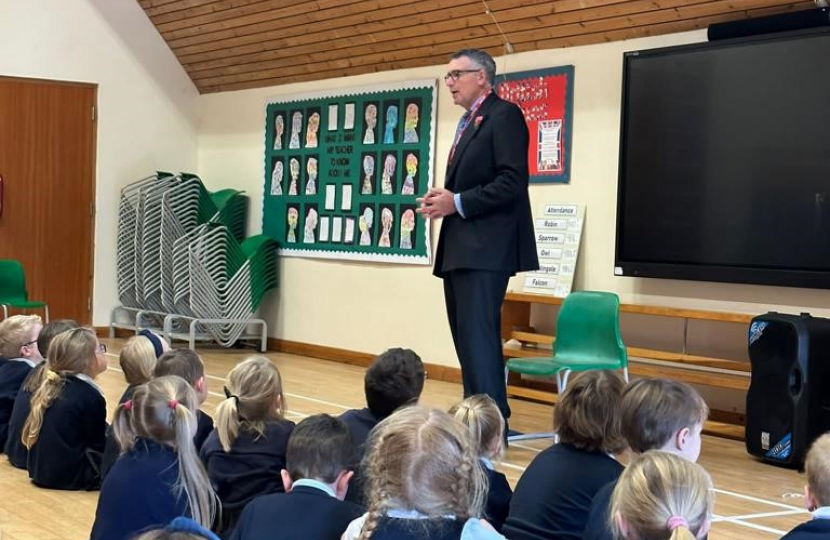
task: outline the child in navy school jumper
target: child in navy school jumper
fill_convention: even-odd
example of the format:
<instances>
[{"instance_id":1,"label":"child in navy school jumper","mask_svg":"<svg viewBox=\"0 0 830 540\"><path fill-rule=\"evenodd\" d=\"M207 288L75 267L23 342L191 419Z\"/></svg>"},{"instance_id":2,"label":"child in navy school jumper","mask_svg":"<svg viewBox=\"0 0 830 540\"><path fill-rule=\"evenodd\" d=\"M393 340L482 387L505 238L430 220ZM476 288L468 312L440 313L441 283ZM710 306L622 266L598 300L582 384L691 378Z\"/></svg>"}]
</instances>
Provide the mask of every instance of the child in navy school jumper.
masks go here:
<instances>
[{"instance_id":1,"label":"child in navy school jumper","mask_svg":"<svg viewBox=\"0 0 830 540\"><path fill-rule=\"evenodd\" d=\"M32 482L41 487L70 490L91 490L100 488L100 457L104 448L106 424L106 405L104 396L93 380L107 368L106 347L99 343L93 330L86 328L75 328L64 332L55 337L49 348L49 358L34 383L36 389L31 396L30 409L21 437L28 450L27 467Z\"/></svg>"},{"instance_id":2,"label":"child in navy school jumper","mask_svg":"<svg viewBox=\"0 0 830 540\"><path fill-rule=\"evenodd\" d=\"M134 540L221 540L214 533L195 522L191 519L186 517L179 517L174 519L171 523L163 528L152 530L134 538Z\"/></svg>"},{"instance_id":3,"label":"child in navy school jumper","mask_svg":"<svg viewBox=\"0 0 830 540\"><path fill-rule=\"evenodd\" d=\"M29 370L25 378L21 384L15 398L8 426L8 433L4 448L10 462L14 466L21 469L26 469L27 463L28 451L21 438L24 425L29 413L31 396L35 389L35 384L39 379L39 371L45 367L45 362L39 362L35 368ZM37 341L37 348L45 358L48 358L48 351L51 343L55 336L67 330L80 327L74 320L67 319L51 320L40 331Z\"/></svg>"},{"instance_id":4,"label":"child in navy school jumper","mask_svg":"<svg viewBox=\"0 0 830 540\"><path fill-rule=\"evenodd\" d=\"M592 499L602 486L620 477L623 467L612 455L625 449L627 445L620 432L619 408L624 382L615 372L601 370L582 372L570 382L554 409L554 428L559 438L558 443L539 453L526 469L516 486L503 531L512 540L544 540L550 538L569 540L580 539L585 528Z\"/></svg>"},{"instance_id":5,"label":"child in navy school jumper","mask_svg":"<svg viewBox=\"0 0 830 540\"><path fill-rule=\"evenodd\" d=\"M279 370L269 359L262 356L252 356L240 363L229 372L225 389L226 398L216 409L216 428L210 435L199 453L222 505L221 522L215 527L220 536L232 530L245 505L257 496L284 491L280 472L285 468L288 441L295 424L284 418L286 407Z\"/></svg>"},{"instance_id":6,"label":"child in navy school jumper","mask_svg":"<svg viewBox=\"0 0 830 540\"><path fill-rule=\"evenodd\" d=\"M612 528L615 540L697 540L705 537L710 527L714 498L711 479L704 469L695 463L673 453L652 450L638 456L623 472L612 494L611 513Z\"/></svg>"},{"instance_id":7,"label":"child in navy school jumper","mask_svg":"<svg viewBox=\"0 0 830 540\"><path fill-rule=\"evenodd\" d=\"M805 469L807 480L804 490L806 508L813 514L813 519L797 526L780 540L818 540L830 538L830 434L824 434L812 444L807 454L805 462Z\"/></svg>"},{"instance_id":8,"label":"child in navy school jumper","mask_svg":"<svg viewBox=\"0 0 830 540\"><path fill-rule=\"evenodd\" d=\"M153 377L176 375L188 381L195 390L200 408L208 396L208 391L203 362L195 351L188 349L173 349L165 352L157 359L153 373ZM196 412L198 427L194 440L195 445L198 452L210 434L213 430L213 419L199 408Z\"/></svg>"},{"instance_id":9,"label":"child in navy school jumper","mask_svg":"<svg viewBox=\"0 0 830 540\"><path fill-rule=\"evenodd\" d=\"M686 383L661 378L651 379L640 379L629 384L623 393L620 409L621 431L633 452L641 453L654 449L670 452L695 462L700 455L702 426L708 415L708 407L698 392ZM614 540L609 519L611 495L617 482L610 482L597 493L592 502L583 540Z\"/></svg>"},{"instance_id":10,"label":"child in navy school jumper","mask_svg":"<svg viewBox=\"0 0 830 540\"><path fill-rule=\"evenodd\" d=\"M343 500L353 473L348 469L353 461L354 447L349 429L339 420L323 413L305 419L298 424L291 434L288 444L286 469L281 472L285 493L274 493L257 497L247 505L238 521L230 540L270 540L277 537L281 540L339 540L349 523L363 513L362 507Z\"/></svg>"},{"instance_id":11,"label":"child in navy school jumper","mask_svg":"<svg viewBox=\"0 0 830 540\"><path fill-rule=\"evenodd\" d=\"M339 418L350 428L356 448L355 476L349 486L346 500L363 505L363 482L359 464L364 455L364 446L371 430L380 422L402 406L417 403L424 387L425 373L421 358L412 350L400 348L392 348L377 356L364 375L364 390L367 408L346 411Z\"/></svg>"},{"instance_id":12,"label":"child in navy school jumper","mask_svg":"<svg viewBox=\"0 0 830 540\"><path fill-rule=\"evenodd\" d=\"M496 530L501 531L509 510L510 501L512 497L512 490L505 475L495 470L492 462L500 457L503 452L505 422L495 401L487 395L480 394L468 397L449 411L456 419L467 427L472 441L476 446L480 464L488 477L488 492L485 510L485 517Z\"/></svg>"},{"instance_id":13,"label":"child in navy school jumper","mask_svg":"<svg viewBox=\"0 0 830 540\"><path fill-rule=\"evenodd\" d=\"M23 382L31 371L44 360L38 347L38 337L42 327L41 317L34 315L15 315L0 322L0 354L10 359L0 367L0 450L5 446L15 399Z\"/></svg>"},{"instance_id":14,"label":"child in navy school jumper","mask_svg":"<svg viewBox=\"0 0 830 540\"><path fill-rule=\"evenodd\" d=\"M128 385L119 401L119 405L132 398L133 393L138 386L147 382L151 379L157 360L163 353L170 349L167 341L146 329L129 339L119 353L119 364L126 380ZM101 468L101 475L104 479L119 455L119 446L111 426L107 431L106 441Z\"/></svg>"},{"instance_id":15,"label":"child in navy school jumper","mask_svg":"<svg viewBox=\"0 0 830 540\"><path fill-rule=\"evenodd\" d=\"M464 426L445 412L416 405L400 409L379 424L368 439L364 468L366 478L368 513L353 521L341 537L345 540L461 540L504 540L503 536L494 530L491 525L481 518L487 493L487 476L479 465L477 452Z\"/></svg>"},{"instance_id":16,"label":"child in navy school jumper","mask_svg":"<svg viewBox=\"0 0 830 540\"><path fill-rule=\"evenodd\" d=\"M208 478L196 452L193 438L197 428L196 412L199 398L187 381L177 376L162 376L136 388L132 399L125 401L116 411L113 426L118 441L123 451L103 483L90 538L94 540L128 540L138 533L153 527L163 526L176 517L183 516L191 517L202 526L209 526L214 519L217 503Z\"/></svg>"}]
</instances>

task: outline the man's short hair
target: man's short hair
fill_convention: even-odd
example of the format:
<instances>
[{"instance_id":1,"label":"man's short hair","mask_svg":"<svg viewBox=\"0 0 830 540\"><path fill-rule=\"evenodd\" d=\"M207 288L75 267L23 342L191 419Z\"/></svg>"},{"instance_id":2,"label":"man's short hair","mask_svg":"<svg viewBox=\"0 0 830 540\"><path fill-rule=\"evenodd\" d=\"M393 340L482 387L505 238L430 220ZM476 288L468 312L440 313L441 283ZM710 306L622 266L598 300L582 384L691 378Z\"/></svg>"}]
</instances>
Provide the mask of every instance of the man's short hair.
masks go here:
<instances>
[{"instance_id":1,"label":"man's short hair","mask_svg":"<svg viewBox=\"0 0 830 540\"><path fill-rule=\"evenodd\" d=\"M417 402L423 389L425 376L424 368L421 358L410 349L392 348L378 356L366 372L364 380L364 388L368 408L376 417L385 418L401 406Z\"/></svg>"},{"instance_id":2,"label":"man's short hair","mask_svg":"<svg viewBox=\"0 0 830 540\"><path fill-rule=\"evenodd\" d=\"M197 353L190 349L173 349L164 353L157 361L153 373L153 377L159 377L167 375L176 375L186 380L189 384L194 385L200 378L204 377L204 365L201 359Z\"/></svg>"},{"instance_id":3,"label":"man's short hair","mask_svg":"<svg viewBox=\"0 0 830 540\"><path fill-rule=\"evenodd\" d=\"M627 444L621 433L619 417L620 402L625 383L615 372L607 370L593 370L580 373L571 379L554 408L554 429L559 437L559 442L568 444L586 451L599 451L607 453L617 453L626 448Z\"/></svg>"},{"instance_id":4,"label":"man's short hair","mask_svg":"<svg viewBox=\"0 0 830 540\"><path fill-rule=\"evenodd\" d=\"M293 430L287 445L286 468L293 482L304 478L318 480L328 484L334 483L341 472L352 467L355 457L355 448L350 430L343 421L326 414L318 414L303 419Z\"/></svg>"},{"instance_id":5,"label":"man's short hair","mask_svg":"<svg viewBox=\"0 0 830 540\"><path fill-rule=\"evenodd\" d=\"M461 49L450 56L450 60L466 57L470 59L474 64L484 70L487 80L491 86L495 86L496 65L494 60L490 54L485 51L478 49Z\"/></svg>"},{"instance_id":6,"label":"man's short hair","mask_svg":"<svg viewBox=\"0 0 830 540\"><path fill-rule=\"evenodd\" d=\"M691 428L704 422L708 415L708 407L698 392L686 383L663 378L654 379L639 379L631 383L623 393L621 408L621 426L623 435L628 441L629 445L634 452L642 453L649 450L662 448L676 433L684 428Z\"/></svg>"},{"instance_id":7,"label":"man's short hair","mask_svg":"<svg viewBox=\"0 0 830 540\"><path fill-rule=\"evenodd\" d=\"M48 358L48 349L54 337L63 332L80 326L77 322L71 319L57 319L49 322L42 328L38 338L38 348L41 354L44 358Z\"/></svg>"},{"instance_id":8,"label":"man's short hair","mask_svg":"<svg viewBox=\"0 0 830 540\"><path fill-rule=\"evenodd\" d=\"M805 462L805 469L808 485L812 494L819 506L826 506L830 505L830 433L825 433L812 444L807 454Z\"/></svg>"}]
</instances>

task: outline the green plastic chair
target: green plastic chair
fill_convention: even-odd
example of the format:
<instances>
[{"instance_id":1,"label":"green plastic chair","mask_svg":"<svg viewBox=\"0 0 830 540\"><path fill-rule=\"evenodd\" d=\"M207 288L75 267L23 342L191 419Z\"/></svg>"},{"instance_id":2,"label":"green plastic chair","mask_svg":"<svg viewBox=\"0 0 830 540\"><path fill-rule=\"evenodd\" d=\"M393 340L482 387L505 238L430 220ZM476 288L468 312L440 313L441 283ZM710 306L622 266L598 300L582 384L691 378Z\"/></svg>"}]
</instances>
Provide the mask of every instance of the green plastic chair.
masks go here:
<instances>
[{"instance_id":1,"label":"green plastic chair","mask_svg":"<svg viewBox=\"0 0 830 540\"><path fill-rule=\"evenodd\" d=\"M516 358L507 360L507 369L524 375L540 377L556 377L560 396L565 390L570 373L596 369L622 370L625 381L628 382L628 360L626 348L621 337L619 325L619 298L615 293L592 291L580 291L569 294L563 302L557 320L556 336L552 358ZM549 437L553 434L523 434L509 440Z\"/></svg>"},{"instance_id":2,"label":"green plastic chair","mask_svg":"<svg viewBox=\"0 0 830 540\"><path fill-rule=\"evenodd\" d=\"M21 264L16 260L0 260L0 305L2 305L4 315L4 319L8 317L8 310L10 307L22 309L38 309L43 308L45 312L45 320L49 323L49 309L47 303L40 301L29 301L26 287L24 270Z\"/></svg>"}]
</instances>

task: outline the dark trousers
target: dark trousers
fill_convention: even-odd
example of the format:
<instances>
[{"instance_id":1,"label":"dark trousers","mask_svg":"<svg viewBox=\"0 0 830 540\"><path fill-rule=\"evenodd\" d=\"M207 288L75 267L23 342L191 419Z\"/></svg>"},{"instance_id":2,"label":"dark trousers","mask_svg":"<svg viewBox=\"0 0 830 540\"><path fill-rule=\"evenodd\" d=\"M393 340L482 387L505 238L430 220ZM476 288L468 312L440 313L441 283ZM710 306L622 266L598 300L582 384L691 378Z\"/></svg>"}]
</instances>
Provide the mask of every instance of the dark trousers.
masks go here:
<instances>
[{"instance_id":1,"label":"dark trousers","mask_svg":"<svg viewBox=\"0 0 830 540\"><path fill-rule=\"evenodd\" d=\"M507 400L501 337L501 308L509 277L507 273L479 270L461 269L444 274L444 292L449 323L456 351L462 371L464 397L476 394L486 394L493 398L505 419L509 418L510 410Z\"/></svg>"}]
</instances>

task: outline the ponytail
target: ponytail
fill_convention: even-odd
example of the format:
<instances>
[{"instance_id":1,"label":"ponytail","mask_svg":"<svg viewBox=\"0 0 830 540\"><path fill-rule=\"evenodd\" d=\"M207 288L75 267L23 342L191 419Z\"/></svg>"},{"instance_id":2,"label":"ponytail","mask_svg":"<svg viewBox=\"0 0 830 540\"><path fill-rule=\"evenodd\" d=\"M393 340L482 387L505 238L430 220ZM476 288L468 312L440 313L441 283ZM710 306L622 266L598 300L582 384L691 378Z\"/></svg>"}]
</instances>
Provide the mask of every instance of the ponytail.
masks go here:
<instances>
[{"instance_id":1,"label":"ponytail","mask_svg":"<svg viewBox=\"0 0 830 540\"><path fill-rule=\"evenodd\" d=\"M21 440L24 446L30 450L38 440L46 410L51 406L54 401L59 395L63 387L64 379L57 373L47 366L41 370L37 386L37 390L32 394L30 412L24 424L22 432Z\"/></svg>"}]
</instances>

